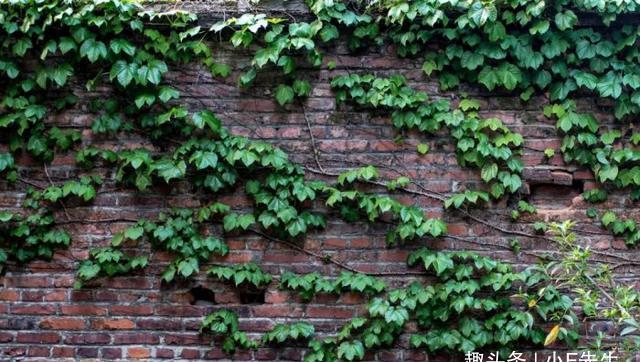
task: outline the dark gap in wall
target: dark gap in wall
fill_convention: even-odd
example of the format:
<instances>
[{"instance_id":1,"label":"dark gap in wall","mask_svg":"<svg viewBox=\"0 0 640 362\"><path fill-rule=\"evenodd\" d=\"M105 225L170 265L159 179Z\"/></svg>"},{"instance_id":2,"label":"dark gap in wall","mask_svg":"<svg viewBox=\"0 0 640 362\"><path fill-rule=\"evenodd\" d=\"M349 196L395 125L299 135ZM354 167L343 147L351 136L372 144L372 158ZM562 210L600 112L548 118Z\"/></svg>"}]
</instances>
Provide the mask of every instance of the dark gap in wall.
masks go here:
<instances>
[{"instance_id":1,"label":"dark gap in wall","mask_svg":"<svg viewBox=\"0 0 640 362\"><path fill-rule=\"evenodd\" d=\"M556 208L560 208L569 206L574 198L582 194L583 190L582 181L573 181L572 185L563 185L542 183L530 185L530 194L528 202L535 204L541 204L552 205Z\"/></svg>"},{"instance_id":2,"label":"dark gap in wall","mask_svg":"<svg viewBox=\"0 0 640 362\"><path fill-rule=\"evenodd\" d=\"M189 292L192 298L190 304L195 305L213 305L217 304L215 300L215 293L211 289L205 288L201 286L193 287Z\"/></svg>"},{"instance_id":3,"label":"dark gap in wall","mask_svg":"<svg viewBox=\"0 0 640 362\"><path fill-rule=\"evenodd\" d=\"M259 291L244 291L239 293L240 300L241 304L264 304L265 302L265 292L266 291L263 290Z\"/></svg>"},{"instance_id":4,"label":"dark gap in wall","mask_svg":"<svg viewBox=\"0 0 640 362\"><path fill-rule=\"evenodd\" d=\"M584 192L584 180L579 180L573 179L572 186L577 192L582 193Z\"/></svg>"}]
</instances>

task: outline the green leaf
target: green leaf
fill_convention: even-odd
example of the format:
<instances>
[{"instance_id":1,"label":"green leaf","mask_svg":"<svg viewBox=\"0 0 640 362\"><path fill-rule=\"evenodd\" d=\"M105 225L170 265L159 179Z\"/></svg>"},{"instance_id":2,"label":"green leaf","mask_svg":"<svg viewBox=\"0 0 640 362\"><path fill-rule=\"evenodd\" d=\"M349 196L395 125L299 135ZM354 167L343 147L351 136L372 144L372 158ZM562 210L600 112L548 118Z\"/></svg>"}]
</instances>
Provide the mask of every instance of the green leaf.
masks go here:
<instances>
[{"instance_id":1,"label":"green leaf","mask_svg":"<svg viewBox=\"0 0 640 362\"><path fill-rule=\"evenodd\" d=\"M555 150L552 148L547 148L544 150L544 154L546 158L552 158L555 154Z\"/></svg>"},{"instance_id":2,"label":"green leaf","mask_svg":"<svg viewBox=\"0 0 640 362\"><path fill-rule=\"evenodd\" d=\"M473 22L477 27L484 25L489 20L494 21L497 15L497 10L493 4L489 3L486 4L481 2L474 2L471 6L468 12L468 16Z\"/></svg>"},{"instance_id":3,"label":"green leaf","mask_svg":"<svg viewBox=\"0 0 640 362\"><path fill-rule=\"evenodd\" d=\"M622 90L622 77L618 74L610 70L597 84L597 89L601 97L609 97L616 98L620 97Z\"/></svg>"},{"instance_id":4,"label":"green leaf","mask_svg":"<svg viewBox=\"0 0 640 362\"><path fill-rule=\"evenodd\" d=\"M341 343L338 347L337 355L339 359L343 359L349 361L353 361L357 359L362 359L364 356L364 347L359 340L354 340L356 341L350 342L346 341Z\"/></svg>"},{"instance_id":5,"label":"green leaf","mask_svg":"<svg viewBox=\"0 0 640 362\"><path fill-rule=\"evenodd\" d=\"M497 176L498 172L498 166L496 163L492 163L484 166L481 171L481 177L483 181L488 182L492 180Z\"/></svg>"},{"instance_id":6,"label":"green leaf","mask_svg":"<svg viewBox=\"0 0 640 362\"><path fill-rule=\"evenodd\" d=\"M200 129L205 128L205 125L209 127L210 130L217 134L221 131L222 127L221 121L216 117L214 113L208 110L203 110L193 114L192 119L193 125Z\"/></svg>"},{"instance_id":7,"label":"green leaf","mask_svg":"<svg viewBox=\"0 0 640 362\"><path fill-rule=\"evenodd\" d=\"M226 64L216 63L214 63L210 68L210 70L213 76L216 76L227 77L231 74L231 70L232 70L230 66Z\"/></svg>"},{"instance_id":8,"label":"green leaf","mask_svg":"<svg viewBox=\"0 0 640 362\"><path fill-rule=\"evenodd\" d=\"M178 99L180 95L179 91L178 91L173 88L166 86L161 86L158 92L158 97L163 103L167 103L169 100L174 99Z\"/></svg>"},{"instance_id":9,"label":"green leaf","mask_svg":"<svg viewBox=\"0 0 640 362\"><path fill-rule=\"evenodd\" d=\"M522 73L518 67L512 64L508 63L503 63L497 70L497 76L498 80L507 90L511 90L515 89L518 84L522 81Z\"/></svg>"},{"instance_id":10,"label":"green leaf","mask_svg":"<svg viewBox=\"0 0 640 362\"><path fill-rule=\"evenodd\" d=\"M295 80L292 88L295 93L296 96L301 97L308 97L311 91L311 85L308 81L304 80Z\"/></svg>"},{"instance_id":11,"label":"green leaf","mask_svg":"<svg viewBox=\"0 0 640 362\"><path fill-rule=\"evenodd\" d=\"M577 23L578 19L574 12L570 10L565 10L565 11L557 13L554 19L556 25L559 30L563 31L568 29L572 29L576 23Z\"/></svg>"},{"instance_id":12,"label":"green leaf","mask_svg":"<svg viewBox=\"0 0 640 362\"><path fill-rule=\"evenodd\" d=\"M143 234L144 232L144 228L140 226L137 227L127 228L124 234L124 237L131 240L136 240L140 238Z\"/></svg>"},{"instance_id":13,"label":"green leaf","mask_svg":"<svg viewBox=\"0 0 640 362\"><path fill-rule=\"evenodd\" d=\"M422 143L417 145L417 152L422 155L424 155L428 153L429 151L429 145Z\"/></svg>"},{"instance_id":14,"label":"green leaf","mask_svg":"<svg viewBox=\"0 0 640 362\"><path fill-rule=\"evenodd\" d=\"M86 39L82 44L80 48L80 56L85 57L92 63L96 62L98 59L107 57L107 50L106 46L103 42L92 39Z\"/></svg>"},{"instance_id":15,"label":"green leaf","mask_svg":"<svg viewBox=\"0 0 640 362\"><path fill-rule=\"evenodd\" d=\"M294 97L294 92L293 88L287 85L282 84L277 87L275 95L277 102L282 106L289 103L293 101Z\"/></svg>"},{"instance_id":16,"label":"green leaf","mask_svg":"<svg viewBox=\"0 0 640 362\"><path fill-rule=\"evenodd\" d=\"M137 64L133 63L129 64L121 60L114 63L110 71L110 80L117 79L118 83L124 87L127 87L131 83L135 76L138 68Z\"/></svg>"}]
</instances>

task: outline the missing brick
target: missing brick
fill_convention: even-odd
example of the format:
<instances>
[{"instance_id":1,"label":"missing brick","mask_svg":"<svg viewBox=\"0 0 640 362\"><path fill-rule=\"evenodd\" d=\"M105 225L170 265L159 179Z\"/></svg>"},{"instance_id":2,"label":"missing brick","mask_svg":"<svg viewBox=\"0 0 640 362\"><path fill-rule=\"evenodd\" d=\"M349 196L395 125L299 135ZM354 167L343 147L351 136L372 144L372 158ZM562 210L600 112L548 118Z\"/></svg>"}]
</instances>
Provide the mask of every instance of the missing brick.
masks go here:
<instances>
[{"instance_id":1,"label":"missing brick","mask_svg":"<svg viewBox=\"0 0 640 362\"><path fill-rule=\"evenodd\" d=\"M191 297L191 301L190 304L195 305L213 305L217 304L215 300L215 293L211 289L205 288L201 286L198 286L190 289L189 293Z\"/></svg>"},{"instance_id":2,"label":"missing brick","mask_svg":"<svg viewBox=\"0 0 640 362\"><path fill-rule=\"evenodd\" d=\"M239 293L240 301L243 304L264 304L265 302L265 292L266 291L263 290L259 291L244 291Z\"/></svg>"}]
</instances>

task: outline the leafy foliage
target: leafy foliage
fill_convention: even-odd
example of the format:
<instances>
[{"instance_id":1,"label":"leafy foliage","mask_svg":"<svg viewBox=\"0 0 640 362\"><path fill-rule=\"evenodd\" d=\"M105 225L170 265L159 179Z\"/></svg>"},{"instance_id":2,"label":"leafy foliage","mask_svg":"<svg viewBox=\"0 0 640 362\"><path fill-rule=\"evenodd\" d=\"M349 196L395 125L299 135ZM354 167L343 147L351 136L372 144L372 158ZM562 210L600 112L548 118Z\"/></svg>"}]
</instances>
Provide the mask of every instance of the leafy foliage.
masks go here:
<instances>
[{"instance_id":1,"label":"leafy foliage","mask_svg":"<svg viewBox=\"0 0 640 362\"><path fill-rule=\"evenodd\" d=\"M228 206L219 203L215 203L206 207L196 210L188 209L175 209L168 213L161 214L156 222L146 220L142 220L122 232L116 233L113 237L109 248L93 249L90 253L90 259L83 262L78 271L77 275L80 281L87 281L103 275L109 277L126 274L136 269L147 267L147 257L129 257L120 250L125 242L137 243L145 238L154 249L172 253L176 256L163 272L162 277L164 281L171 282L177 275L184 278L192 277L199 272L201 263L206 262L213 255L226 255L229 247L218 237L202 234L203 223L218 215L228 211Z\"/></svg>"},{"instance_id":2,"label":"leafy foliage","mask_svg":"<svg viewBox=\"0 0 640 362\"><path fill-rule=\"evenodd\" d=\"M611 211L606 211L601 217L602 226L611 231L614 235L623 237L626 244L630 246L636 246L640 240L640 230L636 221L628 218L621 218Z\"/></svg>"},{"instance_id":3,"label":"leafy foliage","mask_svg":"<svg viewBox=\"0 0 640 362\"><path fill-rule=\"evenodd\" d=\"M36 258L51 259L56 249L65 248L70 244L71 240L70 235L65 231L55 228L55 223L54 218L50 210L45 208L26 215L9 212L0 212L0 267L4 265L9 259L14 259L21 263L26 263Z\"/></svg>"},{"instance_id":4,"label":"leafy foliage","mask_svg":"<svg viewBox=\"0 0 640 362\"><path fill-rule=\"evenodd\" d=\"M253 263L246 263L248 264L236 265L230 267L218 266L213 267L207 271L208 274L220 280L233 282L236 287L242 286L251 286L257 289L265 289L272 280L271 275L266 273L255 264Z\"/></svg>"},{"instance_id":5,"label":"leafy foliage","mask_svg":"<svg viewBox=\"0 0 640 362\"><path fill-rule=\"evenodd\" d=\"M558 321L560 324L572 307L572 300L555 289L544 287L545 275L532 270L523 272L514 272L509 265L476 254L464 252L444 253L423 249L411 254L408 260L409 265L421 264L425 270L434 274L437 279L435 284L426 285L416 282L406 287L393 290L383 297L374 298L369 304L366 317L355 318L344 326L336 337L311 341L309 345L311 351L304 361L329 361L338 358L350 361L362 359L366 349L381 348L392 345L410 320L416 320L420 332L411 336L412 347L425 348L431 352L463 352L477 350L487 346L498 346L506 348L525 341L542 344L545 338L545 332L535 325L534 311L542 321ZM524 290L537 292L540 297L538 304L529 306L530 309L520 310L511 303L509 291L517 284ZM576 340L578 335L574 330L564 328L557 338L572 342ZM477 313L482 313L482 320L476 318ZM521 297L529 297L524 292ZM578 322L571 318L571 323Z\"/></svg>"},{"instance_id":6,"label":"leafy foliage","mask_svg":"<svg viewBox=\"0 0 640 362\"><path fill-rule=\"evenodd\" d=\"M371 276L349 272L341 272L337 278L332 280L323 277L316 272L302 275L294 274L290 272L284 272L280 278L280 288L298 292L301 297L304 301L309 301L317 294L334 294L338 295L345 291L362 293L367 296L377 295L381 293L385 290L386 286L384 282Z\"/></svg>"},{"instance_id":7,"label":"leafy foliage","mask_svg":"<svg viewBox=\"0 0 640 362\"><path fill-rule=\"evenodd\" d=\"M303 322L296 322L298 323L286 324L278 324L270 331L263 336L263 343L268 344L276 343L281 344L287 341L293 341L310 338L314 333L314 329L313 325Z\"/></svg>"},{"instance_id":8,"label":"leafy foliage","mask_svg":"<svg viewBox=\"0 0 640 362\"><path fill-rule=\"evenodd\" d=\"M246 334L238 330L238 317L234 312L227 310L221 310L210 314L205 317L200 327L200 333L211 335L215 338L220 338L222 341L221 348L227 353L232 354L239 348L244 349L257 348L258 345L256 341L250 340Z\"/></svg>"},{"instance_id":9,"label":"leafy foliage","mask_svg":"<svg viewBox=\"0 0 640 362\"><path fill-rule=\"evenodd\" d=\"M7 181L18 181L17 155L25 153L47 164L59 153L75 151L78 164L90 169L97 164L115 167L115 179L120 185L143 191L187 181L196 190L212 194L242 186L255 206L252 212L241 214L218 202L199 209L175 209L160 215L155 221L141 220L113 237L110 247L93 249L78 270L78 285L98 277L123 275L147 267L148 257L129 255L124 248L147 240L154 250L166 251L175 256L163 274L164 281L195 276L212 255L225 255L229 249L222 239L211 235L213 224L221 224L225 233L241 233L259 227L268 234L294 241L313 229L326 227L325 217L312 209L315 202L339 211L344 220L390 221L387 243L445 235L447 224L393 198L356 190L357 184L379 179L378 171L370 166L344 172L335 185L305 180L302 168L290 162L284 152L272 146L230 134L210 110L193 111L180 101L181 92L165 84L172 66L195 62L208 68L214 77L230 75L230 67L216 62L193 15L178 11L159 14L148 12L132 1L109 0L96 2L55 0L46 2L16 1L0 5L0 76L3 82L0 105L0 139L4 146L0 155L0 173ZM291 22L261 14L246 14L214 25L210 30L229 37L233 46L256 49L249 69L239 78L240 86L251 86L261 69L279 68L286 78L272 93L281 107L312 93L312 83L294 73L301 66L321 67L323 60L320 48L344 34L351 50L391 40L400 56L423 56L425 74L438 74L442 89L451 89L464 81L502 92L518 92L524 102L537 93L547 92L554 103L545 108L545 116L557 118L565 161L589 167L600 182L633 189L632 197L639 198L638 154L628 143L639 144L638 134L602 127L593 116L580 114L568 97L582 91L613 100L617 119L640 113L640 77L636 57L637 30L629 26L577 28L579 11L595 11L607 26L620 14L637 11L635 2L580 1L532 4L526 2L500 3L492 2L376 1L355 6L338 1L306 0L314 16L309 21ZM297 291L307 301L318 293L358 292L372 298L364 316L349 321L336 336L310 342L306 361L362 360L366 350L391 346L412 320L419 328L410 341L413 346L431 351L466 351L492 346L507 348L524 341L547 345L557 340L574 342L576 318L572 311L573 301L564 294L552 267L515 272L508 265L470 253L441 253L422 249L410 255L409 265L419 265L436 279L432 284L415 283L388 292L383 282L364 274L342 273L331 281L315 273L299 276L287 272L281 276L280 287ZM479 102L463 98L455 108L449 100L430 101L424 92L415 92L402 76L382 77L352 74L332 78L337 100L388 113L395 128L433 134L445 129L454 141L459 165L477 168L488 190L465 190L444 201L447 209L472 206L518 192L522 185L521 136L508 129L499 119L479 117ZM68 233L55 228L54 207L67 201L92 202L102 181L97 177L85 176L73 181L28 192L24 213L0 212L0 265L11 259L24 263L36 258L51 258L55 250L71 243ZM134 132L154 142L141 148L118 150L89 147L79 149L81 133L53 126L47 117L76 104L71 80L84 82L89 91L108 84L115 92L113 99L95 100L89 108L95 117L90 128L95 135ZM221 340L225 353L259 346L238 329L238 317L224 309L206 316L200 330ZM254 264L213 267L209 273L221 280L263 289L273 279ZM606 312L624 322L623 336L639 329L630 312L638 309L636 292L615 288L624 305ZM277 326L263 337L264 344L310 338L314 328L304 322ZM597 274L583 271L589 252L579 248L563 267L573 286ZM606 212L602 224L634 245L638 240L636 223ZM578 299L588 315L595 315L597 304L587 291ZM574 241L563 225L551 229L562 234L563 247ZM512 304L509 296L516 287L527 308ZM403 176L389 183L389 190L405 187L410 180ZM535 213L535 208L521 200L516 213ZM548 334L535 325L535 318L554 325ZM585 200L602 201L602 193L585 192ZM97 74L89 80L77 75L79 69ZM421 142L416 151L425 155L430 149Z\"/></svg>"},{"instance_id":10,"label":"leafy foliage","mask_svg":"<svg viewBox=\"0 0 640 362\"><path fill-rule=\"evenodd\" d=\"M427 134L432 134L444 127L448 128L450 135L456 140L456 153L459 163L463 166L471 166L480 169L483 181L490 185L490 194L495 198L501 197L505 192L516 193L522 185L520 174L524 166L518 157L522 143L522 136L512 132L497 119L479 119L477 112L479 105L477 101L463 99L458 109L452 110L451 102L444 100L428 102L426 93L413 91L407 84L403 77L377 78L372 75L354 75L336 76L332 81L332 86L336 91L337 101L352 101L360 105L389 112L394 126L398 129L417 129ZM470 201L473 205L479 196L488 201L484 193L475 192L457 198L446 205L459 207L465 202Z\"/></svg>"}]
</instances>

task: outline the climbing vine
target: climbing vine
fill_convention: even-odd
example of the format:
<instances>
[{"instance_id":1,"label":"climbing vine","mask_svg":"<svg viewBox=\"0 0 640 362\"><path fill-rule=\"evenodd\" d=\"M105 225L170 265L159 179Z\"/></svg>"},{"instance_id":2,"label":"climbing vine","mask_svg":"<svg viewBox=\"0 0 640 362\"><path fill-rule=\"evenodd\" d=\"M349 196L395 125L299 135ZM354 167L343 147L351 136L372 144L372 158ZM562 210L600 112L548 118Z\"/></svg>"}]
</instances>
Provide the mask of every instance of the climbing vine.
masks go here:
<instances>
[{"instance_id":1,"label":"climbing vine","mask_svg":"<svg viewBox=\"0 0 640 362\"><path fill-rule=\"evenodd\" d=\"M368 351L392 346L412 320L418 327L410 338L410 346L433 352L462 353L479 349L509 349L518 344L549 345L559 340L573 346L578 340L576 307L590 318L602 317L595 310L600 300L613 305L605 314L623 328L621 336L637 333L638 294L616 284L607 270L588 270L589 250L575 245L570 224L551 224L550 231L564 256L560 277L553 261L521 272L502 262L472 253L418 250L410 254L407 264L436 279L431 285L419 281L393 289L379 279L351 269L331 278L318 273L270 275L255 263L210 266L209 259L227 255L226 235L253 233L301 251L305 234L328 227L327 219L336 216L348 222L385 223L389 247L423 238L432 239L447 236L446 222L389 195L363 190L362 184L385 185L389 191L407 190L412 181L406 175L385 183L373 165L348 170L329 181L310 180L301 165L293 163L282 149L231 133L211 110L191 107L166 78L173 68L194 63L209 70L214 79L231 75L231 66L218 61L209 34L251 51L252 60L239 79L239 86L251 88L262 70L276 68L285 81L274 86L274 98L281 107L294 107L312 93L312 78L297 73L297 68L336 68L336 61L324 59L324 49L344 40L352 52L392 42L399 57L420 57L426 76L437 75L441 89L450 91L464 82L492 91L518 94L523 101L543 96L550 100L543 115L555 121L563 141L560 150L566 162L591 169L603 189L588 190L582 198L595 204L607 200L606 188L629 188L634 201L640 194L640 157L635 147L640 140L631 125L603 124L594 115L584 114L570 97L584 92L613 101L615 118L624 121L640 112L640 72L637 46L638 27L616 24L616 16L636 12L636 3L595 1L511 2L372 1L368 4L307 0L311 19L298 21L256 13L238 15L204 28L193 14L181 11L153 12L132 1L33 1L0 3L0 76L4 87L0 94L0 174L8 184L22 184L27 189L21 210L0 212L0 265L52 258L55 250L67 247L72 240L55 215L64 214L70 224L69 208L92 203L104 182L97 169L110 169L116 186L146 192L183 184L200 194L204 206L171 209L153 218L129 220L129 226L113 235L109 246L91 249L87 259L79 263L75 287L98 286L102 277L116 277L146 268L152 259L139 250L167 251L173 258L162 272L163 282L195 278L206 264L208 277L241 288L263 290L274 282L309 303L317 294L361 293L368 301L365 315L352 319L334 336L314 338L314 326L304 322L278 325L256 341L240 330L237 314L223 309L204 317L200 330L221 344L225 352L309 340L306 361L359 360ZM404 77L351 73L332 76L331 85L340 106L383 112L399 133L417 130L425 137L445 132L454 146L458 165L478 170L480 182L449 196L429 194L451 212L464 212L507 197L518 201L511 220L537 213L534 207L521 198L523 137L496 118L483 118L479 102L472 99L430 99L426 92L415 90ZM94 136L135 135L147 141L135 148L105 147L74 130L52 125L51 117L77 106L76 87L91 91L108 86L114 97L92 99L86 107L92 115L91 132ZM607 212L600 216L602 225L634 247L640 237L636 223ZM57 156L72 153L82 173L63 183L54 181L46 168ZM19 159L24 156L42 164L47 185L24 180ZM224 192L245 192L251 208L222 204L217 198ZM589 12L602 26L581 26L580 12ZM422 143L416 147L419 154L429 153L430 145ZM546 224L535 223L533 230L545 234ZM550 160L556 151L547 148L543 154ZM607 301L607 290L614 290L616 299ZM566 293L579 292L578 304ZM323 261L345 266L328 256ZM631 351L638 338L623 347Z\"/></svg>"}]
</instances>

